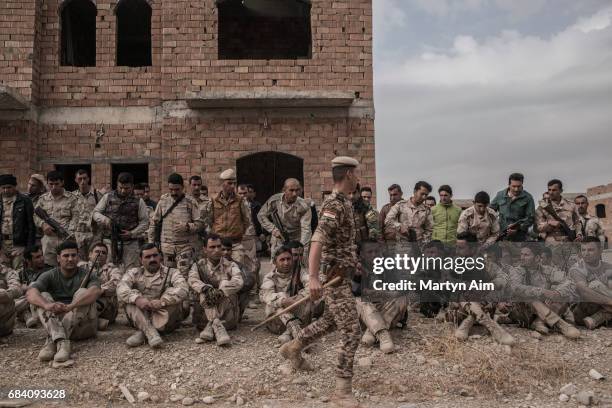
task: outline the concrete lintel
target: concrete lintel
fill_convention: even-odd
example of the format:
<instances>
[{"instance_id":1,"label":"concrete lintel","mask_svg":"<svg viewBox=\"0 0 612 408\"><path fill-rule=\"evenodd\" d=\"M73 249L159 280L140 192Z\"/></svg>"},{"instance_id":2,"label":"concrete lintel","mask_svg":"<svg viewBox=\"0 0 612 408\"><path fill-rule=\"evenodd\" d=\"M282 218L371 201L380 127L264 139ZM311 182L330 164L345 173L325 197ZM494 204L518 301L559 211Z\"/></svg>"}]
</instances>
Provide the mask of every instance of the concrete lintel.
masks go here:
<instances>
[{"instance_id":1,"label":"concrete lintel","mask_svg":"<svg viewBox=\"0 0 612 408\"><path fill-rule=\"evenodd\" d=\"M17 110L18 111L24 111L29 109L29 104L25 98L23 97L16 91L10 87L4 85L0 85L0 111L6 110L11 111Z\"/></svg>"},{"instance_id":2,"label":"concrete lintel","mask_svg":"<svg viewBox=\"0 0 612 408\"><path fill-rule=\"evenodd\" d=\"M90 157L86 158L82 157L65 157L64 156L57 158L39 157L38 162L46 164L95 164L106 163L119 164L142 163L152 163L162 161L161 157L153 156L148 156L124 157L120 156L106 157Z\"/></svg>"},{"instance_id":3,"label":"concrete lintel","mask_svg":"<svg viewBox=\"0 0 612 408\"><path fill-rule=\"evenodd\" d=\"M153 107L73 107L51 108L44 108L39 110L38 123L45 124L92 124L96 123L113 124L146 124L161 121L160 113L160 109Z\"/></svg>"},{"instance_id":4,"label":"concrete lintel","mask_svg":"<svg viewBox=\"0 0 612 408\"><path fill-rule=\"evenodd\" d=\"M295 107L299 108L306 107L350 107L355 99L355 93L350 91L324 90L304 90L304 91L284 89L255 88L257 89L239 90L207 90L199 92L188 92L185 97L188 107L193 109L212 108L282 108Z\"/></svg>"}]
</instances>

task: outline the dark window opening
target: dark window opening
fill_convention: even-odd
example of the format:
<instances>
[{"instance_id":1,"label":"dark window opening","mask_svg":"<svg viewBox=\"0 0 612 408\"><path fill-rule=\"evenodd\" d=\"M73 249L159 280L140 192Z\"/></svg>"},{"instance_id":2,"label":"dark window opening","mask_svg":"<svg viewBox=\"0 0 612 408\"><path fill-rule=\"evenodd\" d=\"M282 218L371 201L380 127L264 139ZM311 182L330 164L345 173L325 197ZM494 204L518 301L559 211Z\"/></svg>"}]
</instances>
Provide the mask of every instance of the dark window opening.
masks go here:
<instances>
[{"instance_id":1,"label":"dark window opening","mask_svg":"<svg viewBox=\"0 0 612 408\"><path fill-rule=\"evenodd\" d=\"M148 3L144 0L123 0L118 3L116 10L117 24L117 66L124 66L137 67L144 66L152 66L151 35L151 18L152 10Z\"/></svg>"},{"instance_id":2,"label":"dark window opening","mask_svg":"<svg viewBox=\"0 0 612 408\"><path fill-rule=\"evenodd\" d=\"M95 4L88 0L67 0L61 11L61 65L66 66L76 66L83 67L96 65L96 20L97 10Z\"/></svg>"},{"instance_id":3,"label":"dark window opening","mask_svg":"<svg viewBox=\"0 0 612 408\"><path fill-rule=\"evenodd\" d=\"M599 218L606 218L606 209L604 204L598 204L595 206L596 212L596 216Z\"/></svg>"},{"instance_id":4,"label":"dark window opening","mask_svg":"<svg viewBox=\"0 0 612 408\"><path fill-rule=\"evenodd\" d=\"M112 164L111 167L112 189L116 189L117 183L117 178L119 174L125 172L133 174L135 184L142 183L148 183L149 180L148 175L148 163L122 163L120 164Z\"/></svg>"},{"instance_id":5,"label":"dark window opening","mask_svg":"<svg viewBox=\"0 0 612 408\"><path fill-rule=\"evenodd\" d=\"M312 38L310 13L312 7L309 0L218 0L219 14L219 59L288 59L311 58Z\"/></svg>"},{"instance_id":6,"label":"dark window opening","mask_svg":"<svg viewBox=\"0 0 612 408\"><path fill-rule=\"evenodd\" d=\"M284 182L288 178L295 178L304 186L303 159L289 154L271 151L252 154L238 159L236 163L237 171L237 179L238 183L251 184L255 186L257 193L256 200L263 204L271 195L281 192Z\"/></svg>"},{"instance_id":7,"label":"dark window opening","mask_svg":"<svg viewBox=\"0 0 612 408\"><path fill-rule=\"evenodd\" d=\"M86 170L90 177L90 180L93 185L93 181L91 175L91 164L55 164L55 170L61 172L64 178L64 186L65 190L70 191L75 191L79 188L75 180L76 176L76 172L80 169Z\"/></svg>"}]
</instances>

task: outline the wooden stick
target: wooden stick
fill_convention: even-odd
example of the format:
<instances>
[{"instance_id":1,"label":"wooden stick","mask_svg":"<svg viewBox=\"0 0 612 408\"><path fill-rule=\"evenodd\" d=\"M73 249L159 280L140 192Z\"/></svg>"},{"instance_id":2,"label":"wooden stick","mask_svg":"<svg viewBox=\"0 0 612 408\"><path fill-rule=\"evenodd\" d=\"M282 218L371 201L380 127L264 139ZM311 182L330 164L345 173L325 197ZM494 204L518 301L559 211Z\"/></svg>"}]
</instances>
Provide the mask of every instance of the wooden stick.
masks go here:
<instances>
[{"instance_id":1,"label":"wooden stick","mask_svg":"<svg viewBox=\"0 0 612 408\"><path fill-rule=\"evenodd\" d=\"M284 314L289 312L295 309L302 304L310 300L310 295L305 297L294 303L288 307L278 312L274 315L266 319L251 329L252 332ZM342 276L338 276L333 279L325 284L322 289L324 289L334 285L342 280Z\"/></svg>"}]
</instances>

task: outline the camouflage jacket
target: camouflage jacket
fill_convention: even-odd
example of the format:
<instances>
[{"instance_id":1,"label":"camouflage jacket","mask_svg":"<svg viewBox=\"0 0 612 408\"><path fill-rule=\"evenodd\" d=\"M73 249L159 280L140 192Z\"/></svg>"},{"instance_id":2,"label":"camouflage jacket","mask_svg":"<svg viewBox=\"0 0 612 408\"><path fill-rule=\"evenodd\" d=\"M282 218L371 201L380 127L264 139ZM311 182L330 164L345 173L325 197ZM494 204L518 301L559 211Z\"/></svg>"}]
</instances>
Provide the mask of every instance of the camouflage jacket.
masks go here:
<instances>
[{"instance_id":1,"label":"camouflage jacket","mask_svg":"<svg viewBox=\"0 0 612 408\"><path fill-rule=\"evenodd\" d=\"M182 274L176 269L167 267L162 265L158 271L154 273L145 270L142 266L128 270L122 277L117 286L117 297L119 302L127 304L135 304L136 299L141 296L150 299L161 299L166 305L176 304L180 303L188 299L189 288ZM163 290L164 279L167 281ZM166 279L167 274L169 274L167 280Z\"/></svg>"}]
</instances>

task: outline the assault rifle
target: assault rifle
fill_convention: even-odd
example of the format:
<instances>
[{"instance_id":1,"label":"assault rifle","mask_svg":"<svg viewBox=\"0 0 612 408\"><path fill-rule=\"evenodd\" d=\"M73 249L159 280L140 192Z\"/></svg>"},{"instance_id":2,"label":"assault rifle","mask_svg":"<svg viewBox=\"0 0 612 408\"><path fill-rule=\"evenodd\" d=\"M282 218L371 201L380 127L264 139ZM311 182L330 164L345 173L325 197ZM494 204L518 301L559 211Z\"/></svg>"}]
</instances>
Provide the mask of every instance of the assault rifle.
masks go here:
<instances>
[{"instance_id":1,"label":"assault rifle","mask_svg":"<svg viewBox=\"0 0 612 408\"><path fill-rule=\"evenodd\" d=\"M94 268L96 268L98 259L100 255L100 253L99 252L96 256L95 260L93 262L91 267L81 282L79 289L80 288L85 288L87 285L89 281Z\"/></svg>"},{"instance_id":2,"label":"assault rifle","mask_svg":"<svg viewBox=\"0 0 612 408\"><path fill-rule=\"evenodd\" d=\"M117 265L122 264L123 254L123 242L121 237L122 229L114 220L110 219L111 221L111 249L113 256L113 262Z\"/></svg>"},{"instance_id":3,"label":"assault rifle","mask_svg":"<svg viewBox=\"0 0 612 408\"><path fill-rule=\"evenodd\" d=\"M557 221L559 222L562 229L570 241L574 241L576 238L576 232L570 228L564 220L560 218L553 207L551 202L549 200L548 203L543 209L545 211L550 215Z\"/></svg>"},{"instance_id":4,"label":"assault rifle","mask_svg":"<svg viewBox=\"0 0 612 408\"><path fill-rule=\"evenodd\" d=\"M500 241L508 235L509 231L509 230L513 230L520 226L522 224L527 221L527 218L523 218L511 224L507 225L507 227L497 235L496 242Z\"/></svg>"},{"instance_id":5,"label":"assault rifle","mask_svg":"<svg viewBox=\"0 0 612 408\"><path fill-rule=\"evenodd\" d=\"M62 227L56 220L50 217L48 213L44 209L40 207L36 207L34 212L41 220L52 228L55 233L60 239L65 240L71 238L71 234L69 234L67 230Z\"/></svg>"},{"instance_id":6,"label":"assault rifle","mask_svg":"<svg viewBox=\"0 0 612 408\"><path fill-rule=\"evenodd\" d=\"M271 213L272 221L276 229L280 232L283 243L286 243L290 241L289 235L283 225L279 215L278 213L278 209L274 209Z\"/></svg>"}]
</instances>

